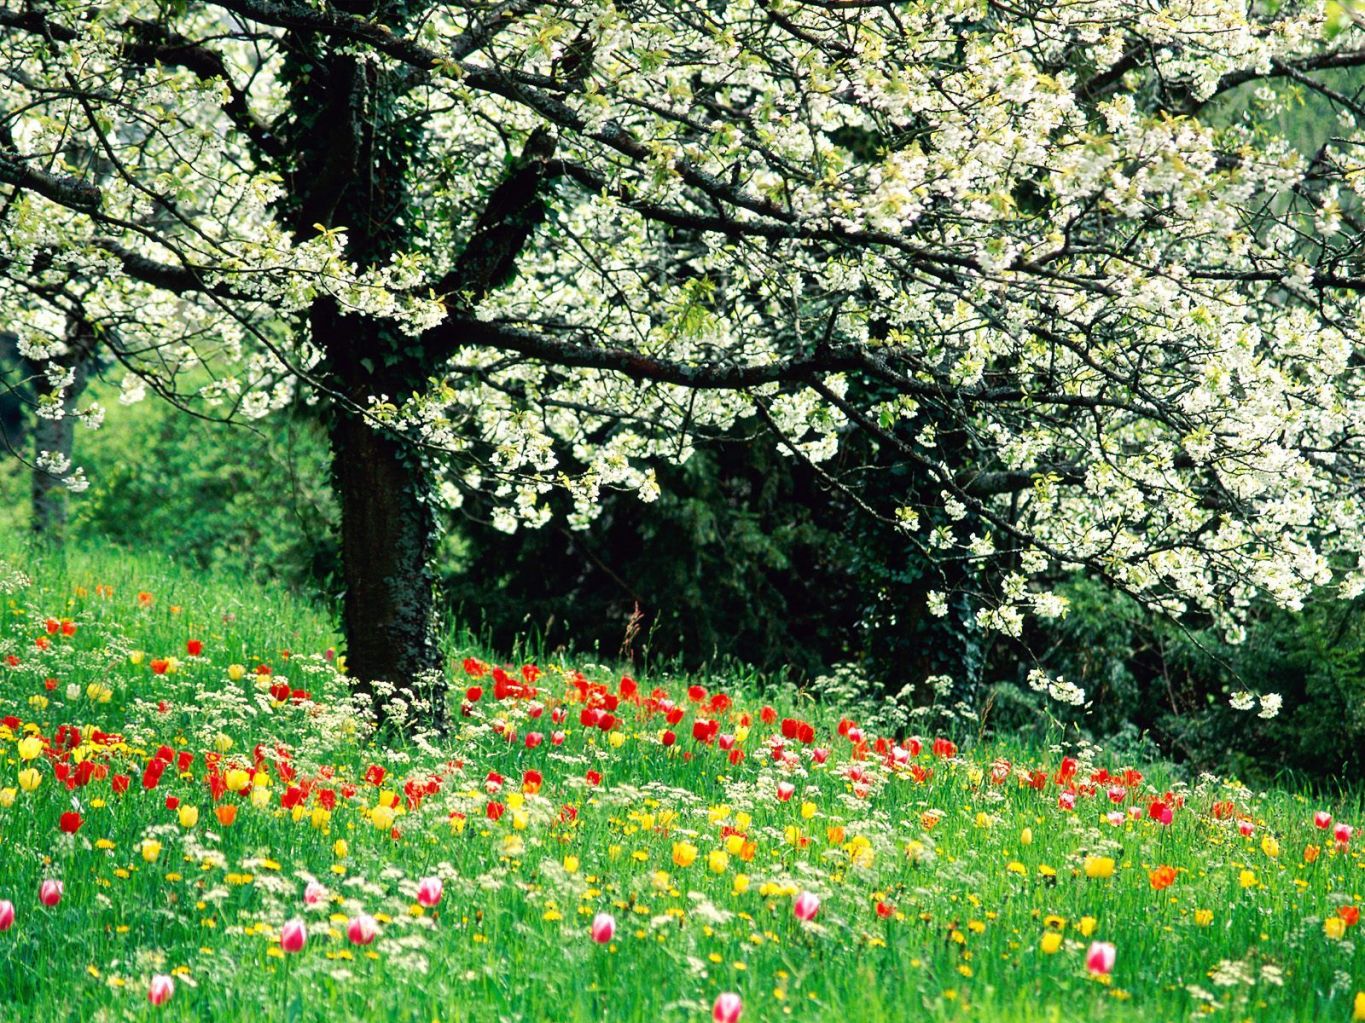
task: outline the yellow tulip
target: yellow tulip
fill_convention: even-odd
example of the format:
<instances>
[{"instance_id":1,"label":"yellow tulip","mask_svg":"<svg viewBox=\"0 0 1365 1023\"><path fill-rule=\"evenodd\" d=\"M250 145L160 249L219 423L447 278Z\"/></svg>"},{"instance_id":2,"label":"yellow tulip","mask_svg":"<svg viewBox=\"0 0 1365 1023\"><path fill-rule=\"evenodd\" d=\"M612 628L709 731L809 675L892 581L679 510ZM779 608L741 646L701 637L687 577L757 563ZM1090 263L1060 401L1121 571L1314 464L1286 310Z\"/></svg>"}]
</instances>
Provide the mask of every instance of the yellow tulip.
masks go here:
<instances>
[{"instance_id":1,"label":"yellow tulip","mask_svg":"<svg viewBox=\"0 0 1365 1023\"><path fill-rule=\"evenodd\" d=\"M1346 922L1339 916L1334 915L1325 919L1323 928L1325 936L1329 939L1334 940L1340 940L1344 937L1346 929Z\"/></svg>"},{"instance_id":2,"label":"yellow tulip","mask_svg":"<svg viewBox=\"0 0 1365 1023\"><path fill-rule=\"evenodd\" d=\"M141 855L145 862L152 863L157 860L162 850L162 843L153 839L148 839L143 841L140 851Z\"/></svg>"},{"instance_id":3,"label":"yellow tulip","mask_svg":"<svg viewBox=\"0 0 1365 1023\"><path fill-rule=\"evenodd\" d=\"M1211 925L1214 915L1212 911L1208 909L1197 909L1194 914L1194 920L1197 925L1201 927L1206 927Z\"/></svg>"},{"instance_id":4,"label":"yellow tulip","mask_svg":"<svg viewBox=\"0 0 1365 1023\"><path fill-rule=\"evenodd\" d=\"M1090 937L1093 933L1096 927L1097 921L1093 916L1083 916L1077 922L1077 927L1083 937Z\"/></svg>"},{"instance_id":5,"label":"yellow tulip","mask_svg":"<svg viewBox=\"0 0 1365 1023\"><path fill-rule=\"evenodd\" d=\"M395 813L391 807L382 804L375 807L371 814L371 821L374 826L381 830L388 830L394 825Z\"/></svg>"},{"instance_id":6,"label":"yellow tulip","mask_svg":"<svg viewBox=\"0 0 1365 1023\"><path fill-rule=\"evenodd\" d=\"M1084 860L1083 867L1085 875L1092 879L1104 879L1112 877L1116 866L1114 858L1103 856L1087 856Z\"/></svg>"},{"instance_id":7,"label":"yellow tulip","mask_svg":"<svg viewBox=\"0 0 1365 1023\"><path fill-rule=\"evenodd\" d=\"M27 792L33 792L39 785L41 780L41 776L38 770L32 767L23 769L18 772L18 781L21 788Z\"/></svg>"},{"instance_id":8,"label":"yellow tulip","mask_svg":"<svg viewBox=\"0 0 1365 1023\"><path fill-rule=\"evenodd\" d=\"M28 736L18 742L18 753L21 760L28 761L35 759L42 753L42 741L36 736Z\"/></svg>"},{"instance_id":9,"label":"yellow tulip","mask_svg":"<svg viewBox=\"0 0 1365 1023\"><path fill-rule=\"evenodd\" d=\"M181 805L178 811L178 817L180 825L185 828L192 828L196 825L199 818L199 811L196 806L188 805Z\"/></svg>"},{"instance_id":10,"label":"yellow tulip","mask_svg":"<svg viewBox=\"0 0 1365 1023\"><path fill-rule=\"evenodd\" d=\"M1062 944L1062 934L1056 931L1047 931L1042 937L1040 944L1041 951L1045 954L1049 955L1056 954L1059 950Z\"/></svg>"},{"instance_id":11,"label":"yellow tulip","mask_svg":"<svg viewBox=\"0 0 1365 1023\"><path fill-rule=\"evenodd\" d=\"M696 860L699 851L696 846L686 842L678 842L673 844L672 853L672 858L675 865L681 868L689 867Z\"/></svg>"},{"instance_id":12,"label":"yellow tulip","mask_svg":"<svg viewBox=\"0 0 1365 1023\"><path fill-rule=\"evenodd\" d=\"M719 874L724 873L728 866L729 858L726 852L722 850L712 850L708 855L708 868L714 873Z\"/></svg>"}]
</instances>

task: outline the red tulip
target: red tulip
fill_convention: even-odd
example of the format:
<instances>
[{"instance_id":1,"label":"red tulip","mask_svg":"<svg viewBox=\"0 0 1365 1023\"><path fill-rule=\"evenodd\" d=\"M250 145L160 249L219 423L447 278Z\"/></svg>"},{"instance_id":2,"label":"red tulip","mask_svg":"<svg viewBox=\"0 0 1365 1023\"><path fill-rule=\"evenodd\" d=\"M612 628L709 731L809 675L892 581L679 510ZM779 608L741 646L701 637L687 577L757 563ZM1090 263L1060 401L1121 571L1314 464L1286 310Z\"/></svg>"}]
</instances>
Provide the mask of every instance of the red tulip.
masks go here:
<instances>
[{"instance_id":1,"label":"red tulip","mask_svg":"<svg viewBox=\"0 0 1365 1023\"><path fill-rule=\"evenodd\" d=\"M795 793L796 789L794 784L787 782L779 782L776 788L776 795L778 800L785 802L789 801Z\"/></svg>"},{"instance_id":2,"label":"red tulip","mask_svg":"<svg viewBox=\"0 0 1365 1023\"><path fill-rule=\"evenodd\" d=\"M79 813L74 811L67 811L60 816L59 821L59 827L62 832L69 834L74 834L79 830L83 823L83 819Z\"/></svg>"},{"instance_id":3,"label":"red tulip","mask_svg":"<svg viewBox=\"0 0 1365 1023\"><path fill-rule=\"evenodd\" d=\"M1314 825L1318 828L1324 830L1331 826L1332 820L1332 816L1329 812L1323 811L1316 811L1313 816Z\"/></svg>"},{"instance_id":4,"label":"red tulip","mask_svg":"<svg viewBox=\"0 0 1365 1023\"><path fill-rule=\"evenodd\" d=\"M15 917L15 910L12 902L5 900L0 900L0 932L7 931L13 925Z\"/></svg>"}]
</instances>

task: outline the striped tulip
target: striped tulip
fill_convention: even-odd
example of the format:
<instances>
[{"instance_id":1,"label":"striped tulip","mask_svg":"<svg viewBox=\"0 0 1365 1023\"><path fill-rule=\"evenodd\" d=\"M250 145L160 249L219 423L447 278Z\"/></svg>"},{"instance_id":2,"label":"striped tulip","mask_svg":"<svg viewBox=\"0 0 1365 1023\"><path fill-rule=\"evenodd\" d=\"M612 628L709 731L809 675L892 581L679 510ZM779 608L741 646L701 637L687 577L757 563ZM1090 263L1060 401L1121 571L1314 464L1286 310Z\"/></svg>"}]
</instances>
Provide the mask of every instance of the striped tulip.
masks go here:
<instances>
[{"instance_id":1,"label":"striped tulip","mask_svg":"<svg viewBox=\"0 0 1365 1023\"><path fill-rule=\"evenodd\" d=\"M820 900L818 896L810 892L803 892L796 899L794 905L794 915L803 922L813 920L817 914L820 906Z\"/></svg>"},{"instance_id":2,"label":"striped tulip","mask_svg":"<svg viewBox=\"0 0 1365 1023\"><path fill-rule=\"evenodd\" d=\"M172 977L168 975L155 975L151 982L148 993L148 1001L155 1006L160 1006L169 1000L174 992L174 982Z\"/></svg>"},{"instance_id":3,"label":"striped tulip","mask_svg":"<svg viewBox=\"0 0 1365 1023\"><path fill-rule=\"evenodd\" d=\"M1116 950L1114 944L1103 942L1093 942L1088 950L1085 962L1087 970L1093 975L1107 975L1112 972L1116 957Z\"/></svg>"},{"instance_id":4,"label":"striped tulip","mask_svg":"<svg viewBox=\"0 0 1365 1023\"><path fill-rule=\"evenodd\" d=\"M739 994L730 992L719 994L713 1006L713 1023L738 1023L742 1012L742 1000Z\"/></svg>"},{"instance_id":5,"label":"striped tulip","mask_svg":"<svg viewBox=\"0 0 1365 1023\"><path fill-rule=\"evenodd\" d=\"M62 881L49 879L42 882L40 887L39 896L40 902L46 907L55 907L61 900L64 890Z\"/></svg>"},{"instance_id":6,"label":"striped tulip","mask_svg":"<svg viewBox=\"0 0 1365 1023\"><path fill-rule=\"evenodd\" d=\"M377 934L377 923L374 918L366 914L360 914L348 921L347 930L348 939L355 945L368 945L373 942Z\"/></svg>"},{"instance_id":7,"label":"striped tulip","mask_svg":"<svg viewBox=\"0 0 1365 1023\"><path fill-rule=\"evenodd\" d=\"M616 925L615 919L610 913L600 912L593 919L591 929L591 936L593 941L602 944L610 942L615 935Z\"/></svg>"},{"instance_id":8,"label":"striped tulip","mask_svg":"<svg viewBox=\"0 0 1365 1023\"><path fill-rule=\"evenodd\" d=\"M281 949L287 953L296 953L302 950L307 940L307 931L304 923L301 919L295 918L284 924L281 930L279 942Z\"/></svg>"},{"instance_id":9,"label":"striped tulip","mask_svg":"<svg viewBox=\"0 0 1365 1023\"><path fill-rule=\"evenodd\" d=\"M443 895L443 883L439 877L425 877L419 883L417 894L417 901L423 906L430 908L440 903Z\"/></svg>"}]
</instances>

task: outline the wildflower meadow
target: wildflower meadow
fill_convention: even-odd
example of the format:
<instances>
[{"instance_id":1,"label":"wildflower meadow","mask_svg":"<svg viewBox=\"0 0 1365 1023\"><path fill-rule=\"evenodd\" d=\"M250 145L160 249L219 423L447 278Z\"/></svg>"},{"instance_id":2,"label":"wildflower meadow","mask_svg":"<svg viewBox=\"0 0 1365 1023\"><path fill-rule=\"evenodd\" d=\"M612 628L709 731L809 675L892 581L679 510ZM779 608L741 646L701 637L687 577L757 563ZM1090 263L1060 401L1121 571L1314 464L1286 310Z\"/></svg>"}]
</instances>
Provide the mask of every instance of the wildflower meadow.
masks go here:
<instances>
[{"instance_id":1,"label":"wildflower meadow","mask_svg":"<svg viewBox=\"0 0 1365 1023\"><path fill-rule=\"evenodd\" d=\"M6 562L0 684L0 1018L34 1020L720 1020L1172 1020L1189 1018L1355 1020L1365 1017L1365 964L1357 936L1365 877L1359 800L1249 789L1233 779L1117 760L1084 741L1030 749L958 735L888 736L758 677L635 678L607 665L551 659L504 661L472 648L450 650L461 681L448 731L420 744L381 744L360 727L325 617L277 592L106 555L72 556L67 564Z\"/></svg>"}]
</instances>

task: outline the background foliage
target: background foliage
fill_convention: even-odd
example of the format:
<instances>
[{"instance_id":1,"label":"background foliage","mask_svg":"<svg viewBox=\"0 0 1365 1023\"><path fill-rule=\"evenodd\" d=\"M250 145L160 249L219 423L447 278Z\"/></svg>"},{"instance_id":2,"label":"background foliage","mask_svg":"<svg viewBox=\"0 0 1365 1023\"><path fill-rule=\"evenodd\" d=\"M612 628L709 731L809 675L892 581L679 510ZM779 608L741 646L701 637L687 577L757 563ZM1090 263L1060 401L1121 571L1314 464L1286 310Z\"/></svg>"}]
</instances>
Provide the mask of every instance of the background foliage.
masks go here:
<instances>
[{"instance_id":1,"label":"background foliage","mask_svg":"<svg viewBox=\"0 0 1365 1023\"><path fill-rule=\"evenodd\" d=\"M1353 778L1365 771L1365 628L1359 603L1313 602L1301 616L1268 610L1259 614L1244 643L1232 646L1211 630L1189 630L1152 617L1098 584L1077 577L1065 586L1071 614L1017 643L985 644L955 616L939 620L925 613L924 592L934 585L923 557L825 490L820 478L767 441L737 433L701 446L693 460L661 469L662 496L650 507L630 495L611 496L601 517L587 531L570 531L560 522L507 535L490 527L472 504L451 518L443 541L442 590L451 619L503 650L518 643L630 656L641 666L723 671L740 663L808 686L840 665L869 692L895 694L908 685L923 699L925 678L948 673L989 730L1042 738L1061 712L1024 687L1028 669L1039 664L1086 689L1093 706L1065 715L1089 734L1249 777ZM273 579L324 602L336 596L335 508L328 485L325 442L306 408L266 420L253 429L200 422L150 402L122 410L100 432L81 432L76 440L94 483L71 501L71 539L116 544L206 571L226 569L256 580ZM26 529L28 481L20 466L8 461L0 481L0 526ZM1284 694L1285 710L1272 722L1230 710L1226 693L1247 683ZM844 460L871 459L873 453L850 446Z\"/></svg>"}]
</instances>

